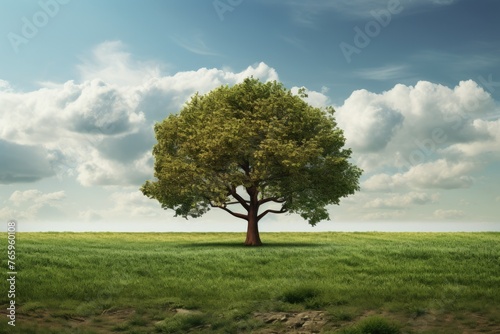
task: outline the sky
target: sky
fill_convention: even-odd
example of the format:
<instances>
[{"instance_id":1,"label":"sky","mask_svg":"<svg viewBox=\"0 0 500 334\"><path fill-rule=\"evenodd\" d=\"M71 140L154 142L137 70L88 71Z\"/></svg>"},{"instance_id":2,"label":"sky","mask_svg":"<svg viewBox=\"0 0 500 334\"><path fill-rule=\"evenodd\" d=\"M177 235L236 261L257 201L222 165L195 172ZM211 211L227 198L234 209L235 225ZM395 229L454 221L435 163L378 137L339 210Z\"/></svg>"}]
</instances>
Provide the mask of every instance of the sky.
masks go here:
<instances>
[{"instance_id":1,"label":"sky","mask_svg":"<svg viewBox=\"0 0 500 334\"><path fill-rule=\"evenodd\" d=\"M307 102L317 107L334 106L339 127L344 130L347 146L353 150L352 162L364 169L359 192L328 208L331 219L311 227L297 215L268 216L260 222L261 231L395 230L408 231L500 231L500 19L500 2L496 0L348 0L329 1L269 0L162 1L100 0L2 0L0 6L0 221L17 220L19 231L245 231L245 223L221 211L212 211L201 218L186 220L160 208L159 203L142 195L138 188L153 175L153 124L178 111L194 92L205 93L223 84L234 85L250 75L263 81L278 80L295 93L302 86L308 90ZM0 225L0 231L6 231L7 223Z\"/></svg>"}]
</instances>

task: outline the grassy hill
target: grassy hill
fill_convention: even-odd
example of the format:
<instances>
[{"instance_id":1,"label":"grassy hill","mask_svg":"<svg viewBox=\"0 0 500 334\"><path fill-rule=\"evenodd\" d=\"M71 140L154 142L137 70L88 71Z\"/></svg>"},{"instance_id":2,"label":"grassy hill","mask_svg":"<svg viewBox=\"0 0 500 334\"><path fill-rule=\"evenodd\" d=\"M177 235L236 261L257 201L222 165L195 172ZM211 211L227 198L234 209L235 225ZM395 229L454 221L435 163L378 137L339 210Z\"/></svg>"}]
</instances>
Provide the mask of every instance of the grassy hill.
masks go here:
<instances>
[{"instance_id":1,"label":"grassy hill","mask_svg":"<svg viewBox=\"0 0 500 334\"><path fill-rule=\"evenodd\" d=\"M1 314L0 333L239 333L345 333L467 333L500 333L500 233L262 233L263 248L248 248L242 245L244 234L229 233L17 233L16 328L7 325L6 310L9 300L4 292L0 293ZM2 279L1 290L8 292L7 281ZM7 237L4 232L0 237L5 250ZM7 259L4 255L1 268L7 268Z\"/></svg>"}]
</instances>

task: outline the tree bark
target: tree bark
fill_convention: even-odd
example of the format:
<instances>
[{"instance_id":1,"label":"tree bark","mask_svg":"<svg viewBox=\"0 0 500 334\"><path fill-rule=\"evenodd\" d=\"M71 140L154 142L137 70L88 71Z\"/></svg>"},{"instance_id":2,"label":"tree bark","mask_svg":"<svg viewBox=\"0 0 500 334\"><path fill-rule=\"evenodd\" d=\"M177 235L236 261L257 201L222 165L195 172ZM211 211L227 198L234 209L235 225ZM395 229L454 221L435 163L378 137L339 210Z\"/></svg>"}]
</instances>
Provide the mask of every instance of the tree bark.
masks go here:
<instances>
[{"instance_id":1,"label":"tree bark","mask_svg":"<svg viewBox=\"0 0 500 334\"><path fill-rule=\"evenodd\" d=\"M256 187L251 187L246 189L250 197L250 203L248 209L248 219L247 234L245 242L245 245L250 246L261 246L262 244L259 233L258 226L259 219L258 216L259 205L258 200L258 192Z\"/></svg>"},{"instance_id":2,"label":"tree bark","mask_svg":"<svg viewBox=\"0 0 500 334\"><path fill-rule=\"evenodd\" d=\"M257 212L251 212L254 210L250 210L248 217L247 235L246 236L245 245L250 246L261 246L262 244L259 233L258 226Z\"/></svg>"}]
</instances>

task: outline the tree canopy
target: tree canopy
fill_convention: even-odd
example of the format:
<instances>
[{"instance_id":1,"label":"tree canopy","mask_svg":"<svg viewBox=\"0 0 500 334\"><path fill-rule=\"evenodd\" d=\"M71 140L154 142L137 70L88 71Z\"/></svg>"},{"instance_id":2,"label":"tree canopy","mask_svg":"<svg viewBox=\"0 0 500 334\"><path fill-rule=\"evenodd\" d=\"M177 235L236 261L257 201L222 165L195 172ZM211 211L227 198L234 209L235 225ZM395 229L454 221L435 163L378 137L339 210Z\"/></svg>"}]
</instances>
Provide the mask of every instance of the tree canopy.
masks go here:
<instances>
[{"instance_id":1,"label":"tree canopy","mask_svg":"<svg viewBox=\"0 0 500 334\"><path fill-rule=\"evenodd\" d=\"M345 139L334 118L334 110L330 107L322 109L310 106L302 98L306 94L295 95L277 81L263 83L253 78L248 78L232 87L222 86L204 95L195 94L178 114L172 114L154 126L157 142L153 149L155 180L145 182L141 189L144 194L159 201L164 209L173 209L177 215L184 217L199 217L212 208L218 208L248 222L246 245L261 245L257 223L268 214L298 213L313 226L322 220L329 219L327 205L339 204L340 199L354 193L359 187L358 181L362 171L348 161L352 150L344 148Z\"/></svg>"}]
</instances>

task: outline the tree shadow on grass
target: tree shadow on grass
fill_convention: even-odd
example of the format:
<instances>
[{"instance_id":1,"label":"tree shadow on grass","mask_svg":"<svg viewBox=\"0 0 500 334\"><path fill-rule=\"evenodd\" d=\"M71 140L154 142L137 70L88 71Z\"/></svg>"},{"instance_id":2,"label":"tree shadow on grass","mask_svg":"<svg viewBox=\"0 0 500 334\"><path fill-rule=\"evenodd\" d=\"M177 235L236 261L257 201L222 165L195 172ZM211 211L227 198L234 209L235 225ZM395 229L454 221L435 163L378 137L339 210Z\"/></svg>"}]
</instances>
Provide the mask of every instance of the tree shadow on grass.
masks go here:
<instances>
[{"instance_id":1,"label":"tree shadow on grass","mask_svg":"<svg viewBox=\"0 0 500 334\"><path fill-rule=\"evenodd\" d=\"M304 243L300 242L296 243L291 242L287 243L279 242L264 242L262 246L254 247L256 246L248 246L241 242L209 242L203 243L193 243L178 245L181 247L197 247L204 248L202 247L211 248L239 248L250 249L273 248L301 248L320 247L325 246L325 244L319 243Z\"/></svg>"}]
</instances>

